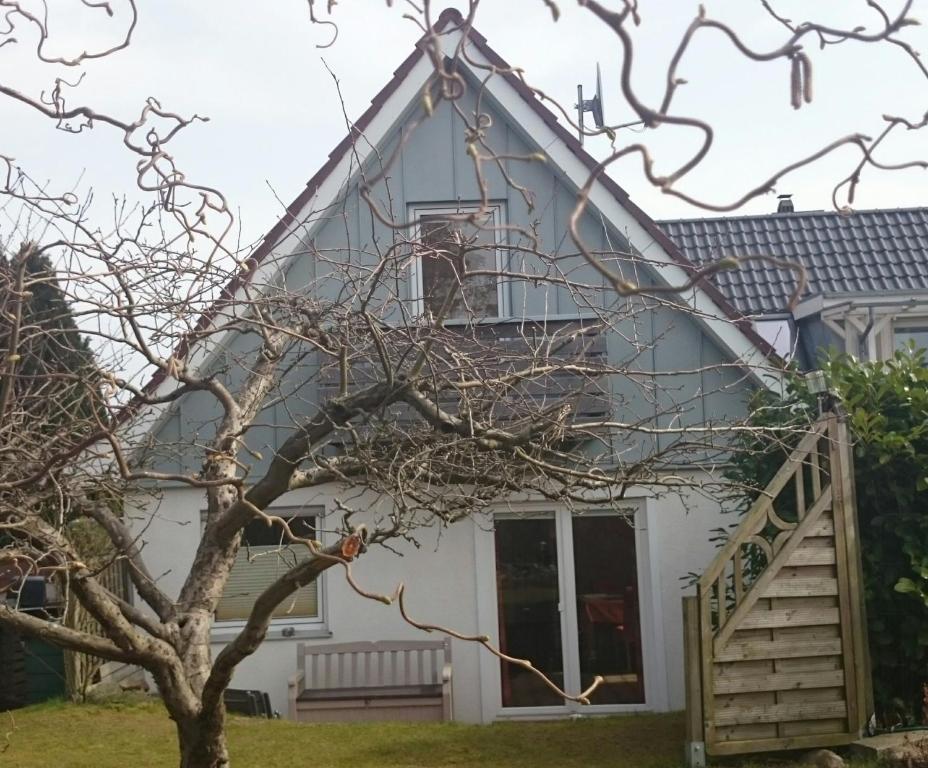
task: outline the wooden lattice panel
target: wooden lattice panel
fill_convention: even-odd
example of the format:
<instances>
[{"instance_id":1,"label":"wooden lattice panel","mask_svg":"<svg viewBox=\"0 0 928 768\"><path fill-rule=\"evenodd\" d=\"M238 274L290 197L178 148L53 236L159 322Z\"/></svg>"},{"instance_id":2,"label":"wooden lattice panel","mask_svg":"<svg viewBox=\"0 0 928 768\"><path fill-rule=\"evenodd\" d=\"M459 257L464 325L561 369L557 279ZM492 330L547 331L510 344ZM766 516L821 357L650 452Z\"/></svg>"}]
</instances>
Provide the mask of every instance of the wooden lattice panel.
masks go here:
<instances>
[{"instance_id":1,"label":"wooden lattice panel","mask_svg":"<svg viewBox=\"0 0 928 768\"><path fill-rule=\"evenodd\" d=\"M849 458L843 427L832 417L822 420L789 458L699 582L699 596L686 606L688 720L689 743L704 743L706 753L718 755L844 744L857 739L867 715L867 657L864 641L856 531Z\"/></svg>"}]
</instances>

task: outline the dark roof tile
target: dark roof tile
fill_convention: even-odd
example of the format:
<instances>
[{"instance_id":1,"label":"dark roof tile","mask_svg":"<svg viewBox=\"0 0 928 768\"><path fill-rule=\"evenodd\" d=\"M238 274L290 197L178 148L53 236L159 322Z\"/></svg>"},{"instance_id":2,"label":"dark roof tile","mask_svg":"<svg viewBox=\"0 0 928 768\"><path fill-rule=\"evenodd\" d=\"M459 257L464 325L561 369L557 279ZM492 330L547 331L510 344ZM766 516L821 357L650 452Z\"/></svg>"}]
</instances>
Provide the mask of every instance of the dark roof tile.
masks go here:
<instances>
[{"instance_id":1,"label":"dark roof tile","mask_svg":"<svg viewBox=\"0 0 928 768\"><path fill-rule=\"evenodd\" d=\"M824 293L851 293L885 291L928 291L928 208L859 211L849 215L820 211L706 219L671 220L658 223L690 261L702 265L714 262L724 255L767 255L799 262L806 268L808 283L802 298ZM718 273L712 279L742 313L752 315L784 312L795 285L794 273L760 261L743 263L742 269Z\"/></svg>"}]
</instances>

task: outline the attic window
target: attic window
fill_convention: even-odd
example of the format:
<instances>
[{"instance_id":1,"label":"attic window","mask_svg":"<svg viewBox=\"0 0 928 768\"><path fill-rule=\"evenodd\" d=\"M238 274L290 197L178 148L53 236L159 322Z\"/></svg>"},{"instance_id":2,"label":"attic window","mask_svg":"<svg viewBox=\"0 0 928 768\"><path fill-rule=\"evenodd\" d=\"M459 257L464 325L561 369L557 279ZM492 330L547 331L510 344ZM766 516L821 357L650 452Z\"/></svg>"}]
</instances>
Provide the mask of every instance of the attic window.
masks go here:
<instances>
[{"instance_id":1,"label":"attic window","mask_svg":"<svg viewBox=\"0 0 928 768\"><path fill-rule=\"evenodd\" d=\"M418 208L413 211L417 223L416 252L411 275L411 293L419 314L437 315L450 294L451 305L444 316L450 320L497 318L505 315L503 284L499 275L503 262L499 246L500 225L502 221L502 207L497 205L481 211L477 205L469 207L439 208ZM464 220L469 214L477 214L474 221Z\"/></svg>"}]
</instances>

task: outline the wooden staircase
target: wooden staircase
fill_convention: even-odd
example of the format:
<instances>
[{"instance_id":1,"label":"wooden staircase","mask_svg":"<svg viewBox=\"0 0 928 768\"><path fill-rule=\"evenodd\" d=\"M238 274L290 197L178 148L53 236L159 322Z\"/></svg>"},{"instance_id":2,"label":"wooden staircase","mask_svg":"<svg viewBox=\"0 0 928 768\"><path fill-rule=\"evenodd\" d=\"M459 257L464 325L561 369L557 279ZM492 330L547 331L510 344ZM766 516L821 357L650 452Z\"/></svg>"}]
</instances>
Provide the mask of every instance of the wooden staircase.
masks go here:
<instances>
[{"instance_id":1,"label":"wooden staircase","mask_svg":"<svg viewBox=\"0 0 928 768\"><path fill-rule=\"evenodd\" d=\"M871 699L851 455L845 425L834 415L825 415L813 426L764 490L698 582L697 596L684 598L687 712L687 764L693 766L705 765L706 756L843 745L858 739L869 715Z\"/></svg>"}]
</instances>

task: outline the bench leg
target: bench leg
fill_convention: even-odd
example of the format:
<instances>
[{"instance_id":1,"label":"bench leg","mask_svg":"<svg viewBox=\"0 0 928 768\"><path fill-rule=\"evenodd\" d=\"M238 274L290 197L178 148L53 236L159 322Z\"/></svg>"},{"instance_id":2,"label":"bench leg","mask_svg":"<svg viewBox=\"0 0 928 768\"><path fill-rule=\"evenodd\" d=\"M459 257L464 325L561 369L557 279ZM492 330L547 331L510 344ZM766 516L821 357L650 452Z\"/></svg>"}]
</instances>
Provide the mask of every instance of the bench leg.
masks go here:
<instances>
[{"instance_id":1,"label":"bench leg","mask_svg":"<svg viewBox=\"0 0 928 768\"><path fill-rule=\"evenodd\" d=\"M443 721L448 722L453 721L452 692L450 680L446 680L442 686L442 715Z\"/></svg>"},{"instance_id":2,"label":"bench leg","mask_svg":"<svg viewBox=\"0 0 928 768\"><path fill-rule=\"evenodd\" d=\"M299 672L288 680L288 715L289 719L294 721L298 720L297 705L297 699L303 684L304 676L303 672Z\"/></svg>"}]
</instances>

